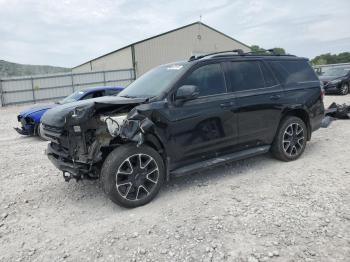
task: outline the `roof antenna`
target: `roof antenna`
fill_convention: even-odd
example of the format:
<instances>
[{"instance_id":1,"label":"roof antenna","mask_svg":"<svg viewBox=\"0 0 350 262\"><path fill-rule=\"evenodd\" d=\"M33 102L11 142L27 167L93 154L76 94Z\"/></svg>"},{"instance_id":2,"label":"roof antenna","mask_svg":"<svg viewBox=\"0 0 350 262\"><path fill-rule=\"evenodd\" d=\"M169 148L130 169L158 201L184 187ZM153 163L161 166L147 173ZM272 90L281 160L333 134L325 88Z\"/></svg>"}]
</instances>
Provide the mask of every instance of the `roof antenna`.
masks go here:
<instances>
[{"instance_id":1,"label":"roof antenna","mask_svg":"<svg viewBox=\"0 0 350 262\"><path fill-rule=\"evenodd\" d=\"M201 24L202 22L202 14L200 14L200 20L199 20Z\"/></svg>"}]
</instances>

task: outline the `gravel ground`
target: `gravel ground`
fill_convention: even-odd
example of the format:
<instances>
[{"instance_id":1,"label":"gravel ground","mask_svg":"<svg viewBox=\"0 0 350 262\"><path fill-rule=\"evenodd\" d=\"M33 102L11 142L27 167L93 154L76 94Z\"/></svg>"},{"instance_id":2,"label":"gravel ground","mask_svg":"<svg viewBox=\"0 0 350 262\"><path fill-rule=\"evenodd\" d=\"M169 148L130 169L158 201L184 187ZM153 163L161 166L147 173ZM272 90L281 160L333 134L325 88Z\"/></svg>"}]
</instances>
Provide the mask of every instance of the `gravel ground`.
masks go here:
<instances>
[{"instance_id":1,"label":"gravel ground","mask_svg":"<svg viewBox=\"0 0 350 262\"><path fill-rule=\"evenodd\" d=\"M294 162L284 163L265 155L237 162L198 174L174 179L168 183L152 203L136 209L124 209L114 204L106 198L97 182L64 182L61 173L53 167L44 154L46 143L35 138L20 136L11 128L17 125L16 114L28 106L0 108L0 223L0 261L232 261L350 261L350 163L349 159L350 145L350 121L334 121L329 128L316 131L300 159ZM350 97L327 96L325 102L350 102Z\"/></svg>"}]
</instances>

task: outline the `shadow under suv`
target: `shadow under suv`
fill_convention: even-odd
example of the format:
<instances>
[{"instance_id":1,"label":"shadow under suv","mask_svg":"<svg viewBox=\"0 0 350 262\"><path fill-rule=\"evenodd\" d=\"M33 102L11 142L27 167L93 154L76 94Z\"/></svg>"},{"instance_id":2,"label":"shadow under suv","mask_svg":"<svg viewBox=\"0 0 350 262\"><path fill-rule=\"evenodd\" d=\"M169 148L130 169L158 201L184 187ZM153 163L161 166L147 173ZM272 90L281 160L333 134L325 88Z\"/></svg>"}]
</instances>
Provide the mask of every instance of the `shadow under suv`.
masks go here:
<instances>
[{"instance_id":1,"label":"shadow under suv","mask_svg":"<svg viewBox=\"0 0 350 262\"><path fill-rule=\"evenodd\" d=\"M324 114L323 95L320 82L310 65L307 59L288 55L282 56L271 54L257 55L238 51L238 53L228 52L216 53L199 57L192 57L189 61L162 65L148 72L132 83L116 97L105 97L58 106L46 112L42 119L42 135L51 141L47 149L47 155L54 165L62 171L65 179L100 179L106 193L114 203L127 207L135 207L146 204L156 196L164 182L174 176L188 174L230 161L250 157L271 151L272 155L283 161L295 160L302 154L312 133L320 127Z\"/></svg>"}]
</instances>

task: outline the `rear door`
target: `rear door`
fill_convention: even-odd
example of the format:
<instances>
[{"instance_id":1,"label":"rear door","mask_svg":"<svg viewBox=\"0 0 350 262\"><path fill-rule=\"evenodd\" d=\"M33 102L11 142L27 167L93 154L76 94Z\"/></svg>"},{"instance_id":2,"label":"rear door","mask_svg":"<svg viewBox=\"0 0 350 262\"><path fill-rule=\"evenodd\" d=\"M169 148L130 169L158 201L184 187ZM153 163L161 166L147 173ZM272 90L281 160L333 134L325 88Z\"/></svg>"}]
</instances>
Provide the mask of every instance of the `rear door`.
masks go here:
<instances>
[{"instance_id":1,"label":"rear door","mask_svg":"<svg viewBox=\"0 0 350 262\"><path fill-rule=\"evenodd\" d=\"M234 103L234 95L227 92L227 87L223 71L223 67L221 63L212 63L199 66L194 69L181 80L178 86L187 85L196 85L199 90L199 97L195 99L179 105L172 104L165 110L170 126L168 127L171 146L173 154L171 162L177 167L186 164L192 163L198 160L220 155L237 142L237 133L236 116L233 111Z\"/></svg>"},{"instance_id":2,"label":"rear door","mask_svg":"<svg viewBox=\"0 0 350 262\"><path fill-rule=\"evenodd\" d=\"M262 61L254 61L233 61L228 63L228 77L230 84L231 91L235 94L237 108L238 136L239 148L243 149L271 143L278 126L282 109L281 102L283 95L283 91L282 87L277 80L268 66Z\"/></svg>"}]
</instances>

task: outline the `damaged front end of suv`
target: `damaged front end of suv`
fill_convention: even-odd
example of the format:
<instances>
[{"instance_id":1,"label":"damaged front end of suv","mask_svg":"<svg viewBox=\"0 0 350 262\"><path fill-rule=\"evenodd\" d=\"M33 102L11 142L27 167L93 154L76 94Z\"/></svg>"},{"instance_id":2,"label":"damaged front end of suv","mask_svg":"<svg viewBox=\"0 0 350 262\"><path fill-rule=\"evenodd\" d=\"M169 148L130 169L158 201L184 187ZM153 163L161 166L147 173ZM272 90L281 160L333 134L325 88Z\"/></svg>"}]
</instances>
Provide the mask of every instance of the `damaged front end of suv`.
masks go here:
<instances>
[{"instance_id":1,"label":"damaged front end of suv","mask_svg":"<svg viewBox=\"0 0 350 262\"><path fill-rule=\"evenodd\" d=\"M60 105L47 111L41 119L41 136L50 141L46 153L51 162L63 173L64 180L99 179L106 194L115 202L123 206L132 207L142 205L150 201L159 191L164 180L169 179L167 148L170 148L166 133L170 131L164 128L167 122L164 113L168 111L168 105L167 94L176 81L184 74L190 65L182 63L176 63L157 67L143 75L131 84L116 96L108 96Z\"/></svg>"},{"instance_id":2,"label":"damaged front end of suv","mask_svg":"<svg viewBox=\"0 0 350 262\"><path fill-rule=\"evenodd\" d=\"M46 152L49 158L54 165L63 172L64 179L68 181L72 178L77 180L84 179L95 179L99 178L102 164L107 155L115 148L121 145L132 142L140 146L144 141L144 135L152 130L153 122L147 117L147 111L141 106L147 99L105 98L100 98L87 103L78 103L72 107L64 108L57 108L47 112L42 119L42 132L44 137L51 141ZM61 114L56 111L59 109Z\"/></svg>"}]
</instances>

